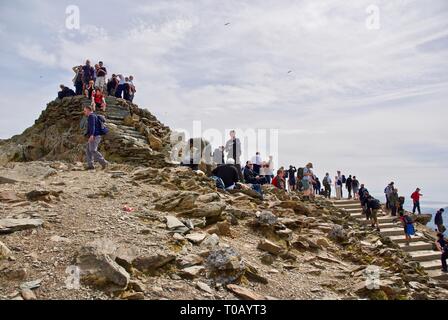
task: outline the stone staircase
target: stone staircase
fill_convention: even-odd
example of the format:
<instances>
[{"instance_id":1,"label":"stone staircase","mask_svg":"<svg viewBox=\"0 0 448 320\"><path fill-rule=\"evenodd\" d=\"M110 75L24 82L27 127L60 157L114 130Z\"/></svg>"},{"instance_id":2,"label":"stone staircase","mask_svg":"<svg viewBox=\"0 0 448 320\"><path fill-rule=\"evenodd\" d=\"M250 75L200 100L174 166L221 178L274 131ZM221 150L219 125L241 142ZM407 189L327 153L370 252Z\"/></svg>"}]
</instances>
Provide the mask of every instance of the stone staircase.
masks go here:
<instances>
[{"instance_id":1,"label":"stone staircase","mask_svg":"<svg viewBox=\"0 0 448 320\"><path fill-rule=\"evenodd\" d=\"M107 105L106 112L102 113L107 119L107 126L110 130L104 141L107 159L113 162L122 163L124 162L139 165L158 167L165 167L170 165L166 162L167 156L166 150L155 150L151 146L150 134L155 139L159 139L163 147L164 144L159 137L152 133L155 129L163 132L166 136L168 129L153 119L148 120L134 113L132 108L128 103L121 99L117 99L109 96L106 100ZM147 126L142 123L142 120L147 120L150 124ZM146 128L143 131L142 127Z\"/></svg>"},{"instance_id":2,"label":"stone staircase","mask_svg":"<svg viewBox=\"0 0 448 320\"><path fill-rule=\"evenodd\" d=\"M409 243L406 242L402 225L397 217L390 216L380 210L378 214L378 219L381 235L388 237L391 241L395 243L404 251L408 253L411 259L419 263L423 269L427 272L429 276L437 280L448 280L448 274L441 272L440 252L433 250L433 244L419 232L414 235ZM343 209L349 213L353 217L357 219L361 223L366 224L370 224L370 222L366 220L365 216L362 212L362 208L359 201L355 200L332 200L333 205L338 208Z\"/></svg>"}]
</instances>

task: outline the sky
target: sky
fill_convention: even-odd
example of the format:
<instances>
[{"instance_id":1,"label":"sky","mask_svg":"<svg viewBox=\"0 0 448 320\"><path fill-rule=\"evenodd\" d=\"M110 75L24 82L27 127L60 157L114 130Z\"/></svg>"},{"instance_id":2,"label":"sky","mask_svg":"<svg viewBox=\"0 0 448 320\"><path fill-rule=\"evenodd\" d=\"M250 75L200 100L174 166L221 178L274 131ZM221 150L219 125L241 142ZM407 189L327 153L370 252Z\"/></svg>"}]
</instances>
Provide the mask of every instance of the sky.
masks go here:
<instances>
[{"instance_id":1,"label":"sky","mask_svg":"<svg viewBox=\"0 0 448 320\"><path fill-rule=\"evenodd\" d=\"M285 0L245 1L166 0L138 1L10 1L0 0L0 71L4 76L0 78L0 139L8 138L31 126L49 101L55 98L60 83L71 85L72 67L83 63L87 58L94 62L102 60L110 72L134 75L137 92L134 102L148 109L170 128L192 130L194 121L201 121L202 130L218 130L225 141L230 129L269 133L278 132L264 150L261 141L246 150L250 157L257 148L265 158L273 152L278 165L301 167L311 161L319 177L328 171L334 176L337 169L356 176L378 197L388 182L393 181L407 200L416 187L420 187L427 205L447 206L448 200L445 190L448 179L447 105L448 97L448 4L447 0L417 1L408 0L386 1L364 0L300 1ZM74 28L72 11L66 11L70 5L79 8L79 28ZM211 139L215 147L223 142Z\"/></svg>"}]
</instances>

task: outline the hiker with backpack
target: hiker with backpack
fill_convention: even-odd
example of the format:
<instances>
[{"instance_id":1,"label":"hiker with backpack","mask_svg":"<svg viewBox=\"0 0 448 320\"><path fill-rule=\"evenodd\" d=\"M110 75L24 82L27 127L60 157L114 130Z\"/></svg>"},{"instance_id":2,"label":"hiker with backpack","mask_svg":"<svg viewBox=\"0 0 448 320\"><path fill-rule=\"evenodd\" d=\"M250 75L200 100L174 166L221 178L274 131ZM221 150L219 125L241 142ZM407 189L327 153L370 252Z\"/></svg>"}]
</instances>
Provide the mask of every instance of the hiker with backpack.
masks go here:
<instances>
[{"instance_id":1,"label":"hiker with backpack","mask_svg":"<svg viewBox=\"0 0 448 320\"><path fill-rule=\"evenodd\" d=\"M362 184L359 192L360 196L360 200L363 212L366 217L366 220L370 220L371 212L371 211L369 207L368 209L367 202L369 198L369 193L367 189L365 188L363 184Z\"/></svg>"},{"instance_id":2,"label":"hiker with backpack","mask_svg":"<svg viewBox=\"0 0 448 320\"><path fill-rule=\"evenodd\" d=\"M443 219L442 215L444 211L443 207L436 212L434 219L434 222L437 227L438 232L443 233L447 230L443 224Z\"/></svg>"},{"instance_id":3,"label":"hiker with backpack","mask_svg":"<svg viewBox=\"0 0 448 320\"><path fill-rule=\"evenodd\" d=\"M88 139L86 148L86 152L87 170L95 170L94 161L99 162L103 169L107 169L108 163L103 156L98 150L99 145L101 141L101 137L107 134L108 131L104 124L105 118L97 115L93 112L93 108L90 106L86 106L84 109L84 114L87 118L87 129L85 135Z\"/></svg>"},{"instance_id":4,"label":"hiker with backpack","mask_svg":"<svg viewBox=\"0 0 448 320\"><path fill-rule=\"evenodd\" d=\"M406 241L406 243L408 246L411 240L411 236L415 234L415 230L412 217L405 211L404 211L400 213L400 221L401 221L404 228L405 237Z\"/></svg>"},{"instance_id":5,"label":"hiker with backpack","mask_svg":"<svg viewBox=\"0 0 448 320\"><path fill-rule=\"evenodd\" d=\"M332 181L330 177L329 173L326 173L326 174L322 182L324 187L325 193L325 197L329 199L331 198L331 187Z\"/></svg>"},{"instance_id":6,"label":"hiker with backpack","mask_svg":"<svg viewBox=\"0 0 448 320\"><path fill-rule=\"evenodd\" d=\"M448 271L447 263L446 261L448 257L448 243L446 239L444 237L443 233L439 232L437 235L437 239L435 242L436 248L441 252L441 256L442 272L447 273Z\"/></svg>"},{"instance_id":7,"label":"hiker with backpack","mask_svg":"<svg viewBox=\"0 0 448 320\"><path fill-rule=\"evenodd\" d=\"M352 197L352 177L350 174L348 178L347 178L345 183L347 191L348 191L348 199L351 199Z\"/></svg>"},{"instance_id":8,"label":"hiker with backpack","mask_svg":"<svg viewBox=\"0 0 448 320\"><path fill-rule=\"evenodd\" d=\"M381 204L379 200L369 195L368 194L367 201L367 208L370 209L370 215L371 225L374 229L376 226L376 230L379 231L381 231L380 230L378 222L378 216L377 218L378 212L381 208Z\"/></svg>"},{"instance_id":9,"label":"hiker with backpack","mask_svg":"<svg viewBox=\"0 0 448 320\"><path fill-rule=\"evenodd\" d=\"M313 169L313 165L312 163L308 163L303 169L302 187L303 189L304 196L309 199L314 197L313 187L314 179L313 181L314 174L312 170Z\"/></svg>"},{"instance_id":10,"label":"hiker with backpack","mask_svg":"<svg viewBox=\"0 0 448 320\"><path fill-rule=\"evenodd\" d=\"M353 176L352 182L352 186L353 196L355 200L359 200L359 182L356 177L357 176Z\"/></svg>"},{"instance_id":11,"label":"hiker with backpack","mask_svg":"<svg viewBox=\"0 0 448 320\"><path fill-rule=\"evenodd\" d=\"M411 194L411 198L413 199L413 211L414 215L417 208L419 214L421 214L420 203L420 197L424 195L420 194L420 188L417 188L416 191Z\"/></svg>"}]
</instances>

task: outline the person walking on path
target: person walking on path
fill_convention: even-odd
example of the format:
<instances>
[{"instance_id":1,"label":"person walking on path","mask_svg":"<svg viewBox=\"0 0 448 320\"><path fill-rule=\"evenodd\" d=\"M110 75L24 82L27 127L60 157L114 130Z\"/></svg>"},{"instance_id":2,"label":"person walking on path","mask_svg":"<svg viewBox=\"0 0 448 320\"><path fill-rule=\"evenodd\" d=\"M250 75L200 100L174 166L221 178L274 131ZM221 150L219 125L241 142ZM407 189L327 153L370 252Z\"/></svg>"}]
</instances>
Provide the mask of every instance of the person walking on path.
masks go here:
<instances>
[{"instance_id":1,"label":"person walking on path","mask_svg":"<svg viewBox=\"0 0 448 320\"><path fill-rule=\"evenodd\" d=\"M98 150L99 145L101 141L101 136L107 133L102 127L101 120L93 111L92 106L86 106L84 109L84 114L87 118L87 131L85 136L88 138L86 149L87 170L94 170L94 161L99 162L103 169L107 169L108 163L103 156Z\"/></svg>"},{"instance_id":2,"label":"person walking on path","mask_svg":"<svg viewBox=\"0 0 448 320\"><path fill-rule=\"evenodd\" d=\"M355 200L359 200L359 193L358 195L359 189L359 182L356 178L356 176L353 176L352 182L352 186L353 196Z\"/></svg>"},{"instance_id":3,"label":"person walking on path","mask_svg":"<svg viewBox=\"0 0 448 320\"><path fill-rule=\"evenodd\" d=\"M444 211L444 209L442 208L440 209L439 209L435 215L434 220L434 222L437 227L438 232L443 233L447 230L443 224L443 219L442 215Z\"/></svg>"},{"instance_id":4,"label":"person walking on path","mask_svg":"<svg viewBox=\"0 0 448 320\"><path fill-rule=\"evenodd\" d=\"M241 167L240 157L242 152L241 144L240 140L236 137L236 133L235 130L231 130L230 133L230 139L226 142L225 149L226 153L227 151L227 158L231 158L235 160L235 166L236 166L239 173L240 179L240 181L244 181L244 180Z\"/></svg>"},{"instance_id":5,"label":"person walking on path","mask_svg":"<svg viewBox=\"0 0 448 320\"><path fill-rule=\"evenodd\" d=\"M391 216L396 216L399 205L399 201L398 190L394 188L388 197L389 201L389 205L391 212Z\"/></svg>"},{"instance_id":6,"label":"person walking on path","mask_svg":"<svg viewBox=\"0 0 448 320\"><path fill-rule=\"evenodd\" d=\"M376 230L379 231L380 231L377 215L381 207L381 204L379 200L374 198L373 197L369 195L367 199L367 208L370 209L370 215L371 225L374 229L376 226Z\"/></svg>"},{"instance_id":7,"label":"person walking on path","mask_svg":"<svg viewBox=\"0 0 448 320\"><path fill-rule=\"evenodd\" d=\"M389 210L390 208L389 199L389 195L391 194L394 187L394 182L391 182L385 187L384 192L386 200L386 209Z\"/></svg>"},{"instance_id":8,"label":"person walking on path","mask_svg":"<svg viewBox=\"0 0 448 320\"><path fill-rule=\"evenodd\" d=\"M437 239L435 242L436 248L441 252L441 256L442 272L447 273L448 271L447 263L446 261L448 257L448 243L444 237L443 233L438 232L440 233L437 234Z\"/></svg>"},{"instance_id":9,"label":"person walking on path","mask_svg":"<svg viewBox=\"0 0 448 320\"><path fill-rule=\"evenodd\" d=\"M331 187L332 181L330 177L329 173L326 173L325 177L324 177L322 182L324 187L325 193L325 197L329 199L331 198Z\"/></svg>"},{"instance_id":10,"label":"person walking on path","mask_svg":"<svg viewBox=\"0 0 448 320\"><path fill-rule=\"evenodd\" d=\"M419 214L421 214L420 203L420 197L423 196L420 192L422 190L419 188L417 188L416 191L411 194L411 197L413 201L413 213L415 214L416 209L417 209Z\"/></svg>"},{"instance_id":11,"label":"person walking on path","mask_svg":"<svg viewBox=\"0 0 448 320\"><path fill-rule=\"evenodd\" d=\"M404 211L400 212L400 219L404 228L405 237L406 241L406 243L408 246L411 240L411 236L415 234L415 229L413 223L412 217L406 212L403 210Z\"/></svg>"},{"instance_id":12,"label":"person walking on path","mask_svg":"<svg viewBox=\"0 0 448 320\"><path fill-rule=\"evenodd\" d=\"M349 176L346 180L346 186L348 193L348 199L351 199L352 197L352 177L350 174Z\"/></svg>"}]
</instances>

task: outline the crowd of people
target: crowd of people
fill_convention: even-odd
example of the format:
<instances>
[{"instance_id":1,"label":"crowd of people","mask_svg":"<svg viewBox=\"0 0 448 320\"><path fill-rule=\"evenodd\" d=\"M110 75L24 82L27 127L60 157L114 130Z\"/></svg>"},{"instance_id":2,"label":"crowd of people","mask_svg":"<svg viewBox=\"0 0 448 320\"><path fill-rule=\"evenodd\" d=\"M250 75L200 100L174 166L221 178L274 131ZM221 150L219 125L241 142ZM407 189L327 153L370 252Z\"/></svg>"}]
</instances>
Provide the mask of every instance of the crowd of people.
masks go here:
<instances>
[{"instance_id":1,"label":"crowd of people","mask_svg":"<svg viewBox=\"0 0 448 320\"><path fill-rule=\"evenodd\" d=\"M107 78L108 72L102 61L100 61L92 67L90 60L86 60L85 65L74 66L72 69L75 74L73 80L74 90L64 85L60 85L60 90L58 93L58 98L61 99L72 96L84 96L90 100L94 111L97 107L104 111L106 107L105 96L113 96L117 98L121 98L131 102L132 103L136 92L136 88L134 84L134 78L132 75L127 77L120 74L112 74L108 81Z\"/></svg>"}]
</instances>

